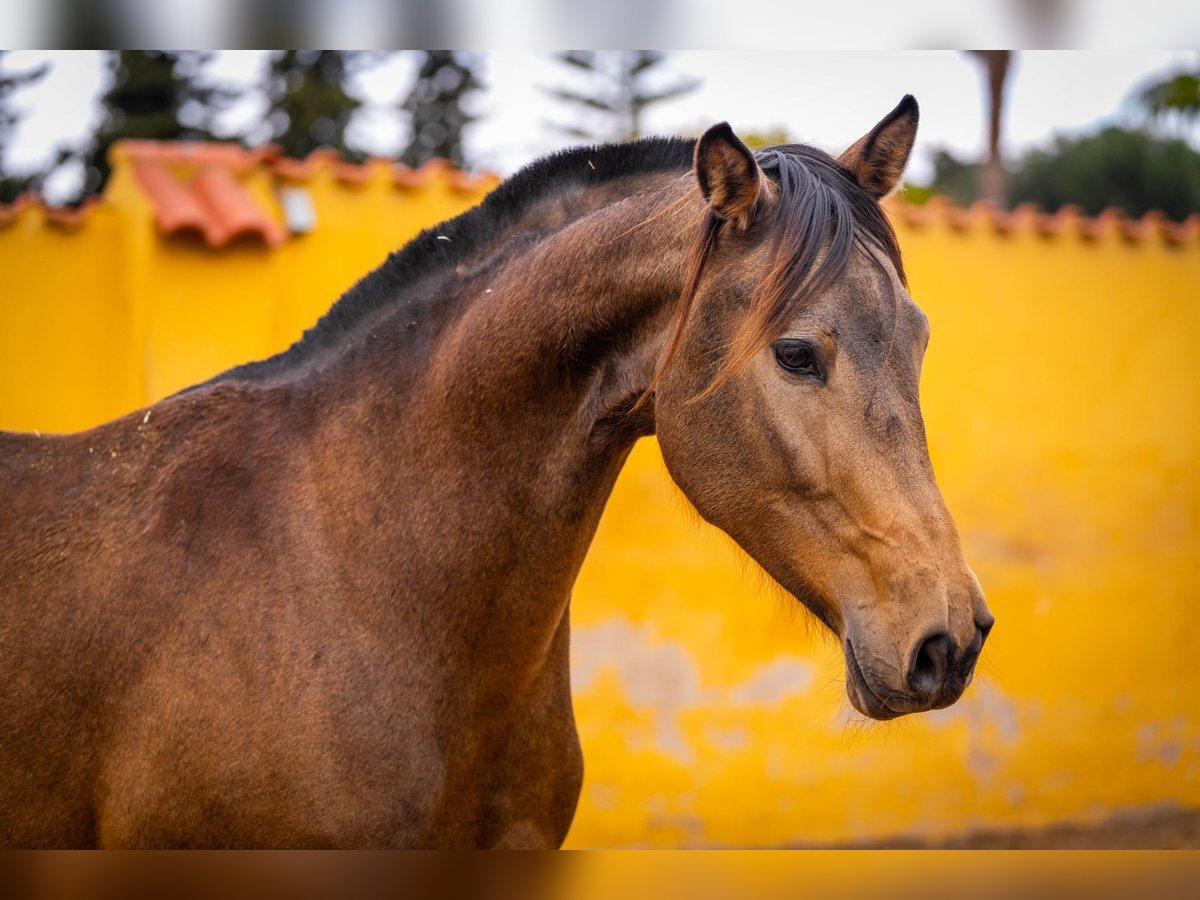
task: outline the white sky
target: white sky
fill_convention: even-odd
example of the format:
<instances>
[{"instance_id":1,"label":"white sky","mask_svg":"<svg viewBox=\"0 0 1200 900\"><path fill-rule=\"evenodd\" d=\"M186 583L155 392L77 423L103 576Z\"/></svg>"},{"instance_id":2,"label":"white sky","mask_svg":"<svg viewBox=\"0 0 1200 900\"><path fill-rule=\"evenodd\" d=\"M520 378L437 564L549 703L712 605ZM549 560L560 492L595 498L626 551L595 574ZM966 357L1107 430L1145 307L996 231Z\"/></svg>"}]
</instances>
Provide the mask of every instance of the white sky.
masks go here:
<instances>
[{"instance_id":1,"label":"white sky","mask_svg":"<svg viewBox=\"0 0 1200 900\"><path fill-rule=\"evenodd\" d=\"M672 73L701 79L701 86L691 94L647 111L646 129L659 133L697 133L716 121L728 120L736 131L783 129L793 138L836 152L848 145L891 109L904 93L914 93L921 106L921 129L908 177L917 183L930 179L932 151L942 146L968 158L983 152L984 98L980 65L957 51L776 52L772 51L679 51L667 63ZM1198 64L1195 51L1021 51L1015 55L1006 110L1006 151L1009 155L1048 141L1056 132L1085 130L1130 116L1126 103L1132 90L1151 76ZM509 173L531 158L572 142L553 131L547 121L567 119L567 112L538 88L562 80L562 67L543 54L503 50L484 55L484 79L491 89L479 101L480 120L468 134L468 151L478 167ZM84 139L99 116L95 98L103 76L100 54L92 51L56 52L22 51L6 56L6 69L18 70L50 58L55 68L43 82L19 95L18 103L28 111L9 154L13 168L37 165L59 142ZM372 104L383 105L403 95L413 74L407 59L398 58L362 79L361 90ZM404 125L370 110L356 121L355 134L371 151L385 155L396 150L404 138ZM262 55L248 50L221 53L216 68L223 77L250 81L262 63ZM229 125L253 124L262 112L251 102L232 112Z\"/></svg>"}]
</instances>

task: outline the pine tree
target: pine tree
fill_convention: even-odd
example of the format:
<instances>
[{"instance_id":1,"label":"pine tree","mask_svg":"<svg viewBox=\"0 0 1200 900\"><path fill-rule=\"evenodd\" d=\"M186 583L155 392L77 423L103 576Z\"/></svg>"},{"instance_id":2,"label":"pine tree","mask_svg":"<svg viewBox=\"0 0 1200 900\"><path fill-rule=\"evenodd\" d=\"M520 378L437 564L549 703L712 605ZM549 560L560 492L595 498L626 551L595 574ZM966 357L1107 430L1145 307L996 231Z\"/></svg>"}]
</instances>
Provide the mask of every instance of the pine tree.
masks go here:
<instances>
[{"instance_id":1,"label":"pine tree","mask_svg":"<svg viewBox=\"0 0 1200 900\"><path fill-rule=\"evenodd\" d=\"M400 158L407 165L415 167L433 158L445 158L461 167L467 164L462 142L463 130L477 117L464 108L464 101L483 87L478 75L478 60L473 54L456 51L420 51L422 57L415 82L401 108L410 116L411 137Z\"/></svg>"},{"instance_id":2,"label":"pine tree","mask_svg":"<svg viewBox=\"0 0 1200 900\"><path fill-rule=\"evenodd\" d=\"M556 58L574 72L580 87L557 87L543 88L552 96L575 107L576 119L568 124L554 123L558 129L577 138L591 141L626 140L642 136L646 108L684 96L699 85L698 80L682 78L663 79L662 66L668 54L657 51L587 51L557 53Z\"/></svg>"},{"instance_id":3,"label":"pine tree","mask_svg":"<svg viewBox=\"0 0 1200 900\"><path fill-rule=\"evenodd\" d=\"M49 70L48 64L21 72L7 73L3 70L5 51L0 51L0 202L11 202L22 193L36 187L41 173L15 173L8 170L6 163L6 151L22 115L12 106L11 99L16 92L39 81Z\"/></svg>"},{"instance_id":4,"label":"pine tree","mask_svg":"<svg viewBox=\"0 0 1200 900\"><path fill-rule=\"evenodd\" d=\"M287 50L273 53L265 88L269 106L270 140L279 145L288 157L303 158L319 147L334 148L344 156L359 159L364 155L346 142L346 130L351 118L363 101L347 93L345 86L349 77L376 55L358 51Z\"/></svg>"},{"instance_id":5,"label":"pine tree","mask_svg":"<svg viewBox=\"0 0 1200 900\"><path fill-rule=\"evenodd\" d=\"M115 141L127 138L154 140L212 140L211 122L216 113L232 96L227 90L205 82L201 71L212 54L193 51L176 52L156 51L112 51L108 57L113 81L100 100L107 113L88 150L82 154L86 170L83 196L102 190L110 174L108 150Z\"/></svg>"}]
</instances>

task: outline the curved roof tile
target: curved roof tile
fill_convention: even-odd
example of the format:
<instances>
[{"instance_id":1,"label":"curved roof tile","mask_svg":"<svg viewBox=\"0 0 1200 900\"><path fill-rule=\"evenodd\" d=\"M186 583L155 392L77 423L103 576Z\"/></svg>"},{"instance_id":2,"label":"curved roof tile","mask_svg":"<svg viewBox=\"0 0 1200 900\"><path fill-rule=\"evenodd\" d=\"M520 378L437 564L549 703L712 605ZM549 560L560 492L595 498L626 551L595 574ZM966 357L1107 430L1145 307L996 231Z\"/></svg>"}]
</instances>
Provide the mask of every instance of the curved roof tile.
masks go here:
<instances>
[{"instance_id":1,"label":"curved roof tile","mask_svg":"<svg viewBox=\"0 0 1200 900\"><path fill-rule=\"evenodd\" d=\"M256 171L290 183L305 183L320 173L330 173L338 183L355 189L378 182L404 190L420 189L439 182L454 191L475 192L492 188L500 179L492 173L470 174L439 158L414 169L379 158L360 164L345 162L335 150L319 149L303 160L286 158L274 144L250 150L236 144L123 140L111 149L114 165L129 164L143 193L150 200L158 230L165 234L194 230L212 247L223 247L240 235L258 235L268 246L279 246L287 237L274 209L268 209L244 183ZM983 227L1002 237L1031 233L1047 238L1075 237L1089 242L1116 236L1133 244L1156 239L1173 246L1200 243L1200 214L1193 214L1182 222L1172 222L1157 210L1133 220L1114 208L1089 218L1076 206L1065 206L1050 214L1028 203L1007 212L983 201L961 209L943 197L934 197L920 207L895 196L884 203L890 215L904 226L917 230L937 225L963 234ZM32 209L40 211L47 225L68 230L82 227L101 200L90 199L77 209L52 209L32 197L23 196L9 206L0 206L0 229L12 224Z\"/></svg>"},{"instance_id":2,"label":"curved roof tile","mask_svg":"<svg viewBox=\"0 0 1200 900\"><path fill-rule=\"evenodd\" d=\"M47 225L63 231L76 231L86 223L92 210L100 204L99 199L94 197L89 198L77 208L67 207L50 207L39 198L30 194L23 194L10 204L0 206L0 229L13 225L28 212L39 214Z\"/></svg>"},{"instance_id":3,"label":"curved roof tile","mask_svg":"<svg viewBox=\"0 0 1200 900\"><path fill-rule=\"evenodd\" d=\"M1031 232L1048 238L1069 236L1091 241L1115 235L1135 243L1155 238L1174 245L1195 241L1200 235L1200 214L1193 214L1181 222L1172 222L1160 211L1151 211L1139 218L1128 218L1120 209L1110 208L1093 217L1085 216L1079 206L1066 205L1049 214L1033 204L1019 204L1011 211L1000 209L986 201L979 201L966 208L955 206L948 198L937 196L918 206L895 196L886 200L885 207L891 216L907 227L917 230L936 225L944 225L955 231L965 233L978 228L989 228L1001 237Z\"/></svg>"},{"instance_id":4,"label":"curved roof tile","mask_svg":"<svg viewBox=\"0 0 1200 900\"><path fill-rule=\"evenodd\" d=\"M222 247L243 233L260 235L269 246L279 246L285 239L284 229L238 180L237 173L244 170L243 160L231 155L204 153L170 156L157 152L131 154L137 180L153 206L156 225L164 235L189 230L199 232L211 247ZM172 170L170 164L182 162L199 170L185 174Z\"/></svg>"}]
</instances>

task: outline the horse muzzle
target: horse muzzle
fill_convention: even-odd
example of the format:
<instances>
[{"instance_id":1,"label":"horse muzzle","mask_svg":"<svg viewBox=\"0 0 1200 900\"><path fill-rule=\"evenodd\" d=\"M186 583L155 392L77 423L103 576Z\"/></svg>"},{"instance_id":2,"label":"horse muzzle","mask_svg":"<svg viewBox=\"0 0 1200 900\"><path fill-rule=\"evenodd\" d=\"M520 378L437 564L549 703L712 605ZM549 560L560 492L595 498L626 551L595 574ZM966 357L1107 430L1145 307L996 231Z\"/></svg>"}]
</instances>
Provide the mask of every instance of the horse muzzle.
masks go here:
<instances>
[{"instance_id":1,"label":"horse muzzle","mask_svg":"<svg viewBox=\"0 0 1200 900\"><path fill-rule=\"evenodd\" d=\"M876 672L870 664L862 661L850 638L844 641L847 692L853 706L861 713L877 720L888 720L903 715L947 707L957 701L971 682L975 667L994 622L989 613L975 621L974 633L969 643L958 645L950 634L944 631L936 631L922 636L914 645L902 670L902 677L892 677Z\"/></svg>"}]
</instances>

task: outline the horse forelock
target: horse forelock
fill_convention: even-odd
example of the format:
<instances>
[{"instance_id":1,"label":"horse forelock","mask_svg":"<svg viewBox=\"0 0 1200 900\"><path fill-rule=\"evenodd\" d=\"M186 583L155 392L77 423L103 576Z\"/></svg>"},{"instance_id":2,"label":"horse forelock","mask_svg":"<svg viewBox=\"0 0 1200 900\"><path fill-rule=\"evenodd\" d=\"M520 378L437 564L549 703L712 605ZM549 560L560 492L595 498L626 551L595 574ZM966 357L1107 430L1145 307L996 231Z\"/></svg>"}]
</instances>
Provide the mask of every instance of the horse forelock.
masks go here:
<instances>
[{"instance_id":1,"label":"horse forelock","mask_svg":"<svg viewBox=\"0 0 1200 900\"><path fill-rule=\"evenodd\" d=\"M777 327L813 297L842 276L855 248L866 250L868 258L875 260L873 250L883 254L894 268L902 284L907 284L897 237L881 206L857 182L853 174L827 153L804 145L783 145L758 153L760 167L777 182L781 194L772 223L775 243L773 267L770 278L759 293L759 302L769 316L763 324L770 328Z\"/></svg>"},{"instance_id":2,"label":"horse forelock","mask_svg":"<svg viewBox=\"0 0 1200 900\"><path fill-rule=\"evenodd\" d=\"M772 247L770 272L752 293L749 311L720 367L701 398L714 392L763 346L777 336L797 314L844 275L857 250L878 267L877 253L890 262L902 284L907 284L897 237L881 206L856 181L853 174L828 154L807 145L791 144L768 148L755 154L761 169L776 184L778 196L762 223ZM678 347L691 312L700 283L726 224L710 211L701 220L677 314L675 330L653 383L657 384Z\"/></svg>"}]
</instances>

